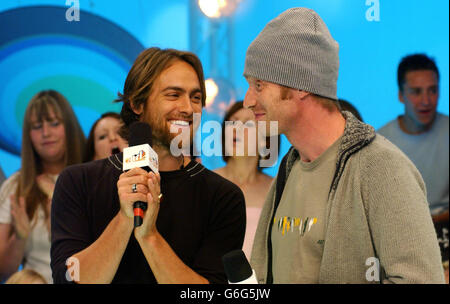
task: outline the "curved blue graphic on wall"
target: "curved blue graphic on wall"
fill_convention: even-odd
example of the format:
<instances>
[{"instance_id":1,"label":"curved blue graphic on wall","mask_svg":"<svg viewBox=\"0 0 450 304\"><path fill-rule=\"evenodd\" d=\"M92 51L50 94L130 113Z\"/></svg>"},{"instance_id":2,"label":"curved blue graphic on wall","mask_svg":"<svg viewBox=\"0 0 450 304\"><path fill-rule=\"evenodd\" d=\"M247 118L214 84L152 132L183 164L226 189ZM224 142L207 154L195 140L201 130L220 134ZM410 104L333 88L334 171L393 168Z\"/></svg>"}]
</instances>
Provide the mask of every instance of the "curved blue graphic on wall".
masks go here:
<instances>
[{"instance_id":1,"label":"curved blue graphic on wall","mask_svg":"<svg viewBox=\"0 0 450 304\"><path fill-rule=\"evenodd\" d=\"M118 91L122 91L126 76L134 60L145 47L124 29L105 19L85 11L80 11L81 21L66 21L66 7L48 6L31 6L0 12L0 149L16 155L20 155L23 117L28 101L38 92L45 89L53 89L62 93L72 105L86 135L93 122L102 113L108 111L120 111L120 104L113 103Z\"/></svg>"}]
</instances>

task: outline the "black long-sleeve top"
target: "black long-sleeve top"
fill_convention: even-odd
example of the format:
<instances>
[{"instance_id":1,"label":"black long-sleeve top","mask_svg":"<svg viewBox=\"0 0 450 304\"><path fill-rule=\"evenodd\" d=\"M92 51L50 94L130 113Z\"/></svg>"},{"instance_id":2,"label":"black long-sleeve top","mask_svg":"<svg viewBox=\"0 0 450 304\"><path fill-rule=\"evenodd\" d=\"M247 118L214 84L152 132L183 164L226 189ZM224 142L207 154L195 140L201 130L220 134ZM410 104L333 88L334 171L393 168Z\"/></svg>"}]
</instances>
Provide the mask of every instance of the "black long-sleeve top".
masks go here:
<instances>
[{"instance_id":1,"label":"black long-sleeve top","mask_svg":"<svg viewBox=\"0 0 450 304\"><path fill-rule=\"evenodd\" d=\"M161 192L164 196L159 212L156 224L159 232L182 261L193 270L213 283L227 283L221 257L229 251L242 248L245 231L245 200L242 192L236 185L214 173L195 161L191 161L184 169L161 173ZM55 283L68 283L66 276L66 259L88 247L98 239L107 226L120 210L120 205L117 190L117 182L122 171L122 154L117 154L108 158L66 168L60 175L56 184L52 202L51 221L51 233L52 237L51 254L52 275ZM133 232L112 283L156 283L156 280Z\"/></svg>"}]
</instances>

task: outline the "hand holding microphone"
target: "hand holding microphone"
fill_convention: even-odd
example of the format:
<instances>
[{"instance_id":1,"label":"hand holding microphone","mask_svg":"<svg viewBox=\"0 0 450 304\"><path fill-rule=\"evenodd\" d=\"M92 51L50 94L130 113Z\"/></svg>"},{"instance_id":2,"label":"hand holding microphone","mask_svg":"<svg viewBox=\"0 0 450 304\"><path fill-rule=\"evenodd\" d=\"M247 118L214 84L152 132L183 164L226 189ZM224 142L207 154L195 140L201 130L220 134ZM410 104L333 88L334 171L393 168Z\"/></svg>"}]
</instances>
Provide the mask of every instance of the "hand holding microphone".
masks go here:
<instances>
[{"instance_id":1,"label":"hand holding microphone","mask_svg":"<svg viewBox=\"0 0 450 304\"><path fill-rule=\"evenodd\" d=\"M136 239L143 238L147 236L151 235L157 232L156 226L156 222L159 211L160 203L162 200L162 195L160 191L160 177L159 173L150 172L148 175L147 185L148 189L146 204L143 211L145 211L145 217L143 213L142 216L138 215L139 218L137 222L137 217L136 211L139 210L139 206L135 202L134 209L134 217L135 231L134 231Z\"/></svg>"},{"instance_id":2,"label":"hand holding microphone","mask_svg":"<svg viewBox=\"0 0 450 304\"><path fill-rule=\"evenodd\" d=\"M150 146L152 139L150 126L142 122L137 122L130 125L129 147L124 149L123 156L123 169L124 173L120 176L117 186L122 209L125 209L126 216L129 217L134 217L134 226L138 227L142 225L144 217L144 213L147 209L147 203L152 203L151 210L149 210L150 221L146 226L150 224L150 229L156 229L154 226L159 209L159 203L162 196L160 192L160 177L158 171L158 157L156 153ZM133 215L131 216L130 205L133 202Z\"/></svg>"},{"instance_id":3,"label":"hand holding microphone","mask_svg":"<svg viewBox=\"0 0 450 304\"><path fill-rule=\"evenodd\" d=\"M147 194L149 193L148 184L149 173L141 168L134 168L130 170L121 174L119 179L117 183L118 193L121 206L121 212L128 218L134 219L134 213L135 215L134 206L136 202L140 202L144 206L145 210L147 206Z\"/></svg>"}]
</instances>

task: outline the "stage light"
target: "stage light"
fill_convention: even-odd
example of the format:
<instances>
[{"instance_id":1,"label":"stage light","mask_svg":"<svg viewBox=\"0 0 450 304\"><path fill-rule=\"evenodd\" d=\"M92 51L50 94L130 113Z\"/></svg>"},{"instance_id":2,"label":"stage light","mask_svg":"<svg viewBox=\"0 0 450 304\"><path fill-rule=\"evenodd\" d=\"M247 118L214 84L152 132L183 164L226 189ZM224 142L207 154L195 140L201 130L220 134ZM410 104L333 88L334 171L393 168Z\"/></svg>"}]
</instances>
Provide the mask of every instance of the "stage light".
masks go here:
<instances>
[{"instance_id":1,"label":"stage light","mask_svg":"<svg viewBox=\"0 0 450 304\"><path fill-rule=\"evenodd\" d=\"M198 0L198 4L201 10L207 17L215 19L225 16L230 16L235 10L240 0Z\"/></svg>"},{"instance_id":2,"label":"stage light","mask_svg":"<svg viewBox=\"0 0 450 304\"><path fill-rule=\"evenodd\" d=\"M227 80L223 78L219 77L220 78L209 78L205 81L206 93L207 96L204 109L209 113L218 117L223 117L227 109L232 104L236 101L236 94L234 89L231 83Z\"/></svg>"},{"instance_id":3,"label":"stage light","mask_svg":"<svg viewBox=\"0 0 450 304\"><path fill-rule=\"evenodd\" d=\"M205 107L207 108L211 106L214 102L215 97L218 95L219 91L219 89L217 85L213 79L211 78L210 78L205 81L206 96Z\"/></svg>"}]
</instances>

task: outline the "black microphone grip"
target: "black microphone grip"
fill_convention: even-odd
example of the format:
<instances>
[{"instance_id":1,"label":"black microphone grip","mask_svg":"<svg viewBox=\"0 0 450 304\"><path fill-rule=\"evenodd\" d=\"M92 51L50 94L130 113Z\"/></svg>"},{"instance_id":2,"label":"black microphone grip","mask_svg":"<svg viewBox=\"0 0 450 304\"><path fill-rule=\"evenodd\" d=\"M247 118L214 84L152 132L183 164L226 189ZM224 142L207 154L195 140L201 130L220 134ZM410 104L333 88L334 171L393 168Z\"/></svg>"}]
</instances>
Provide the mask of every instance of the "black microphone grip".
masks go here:
<instances>
[{"instance_id":1,"label":"black microphone grip","mask_svg":"<svg viewBox=\"0 0 450 304\"><path fill-rule=\"evenodd\" d=\"M134 210L134 226L135 228L141 226L143 222L144 213L147 209L147 203L140 201L136 201L133 206Z\"/></svg>"}]
</instances>

